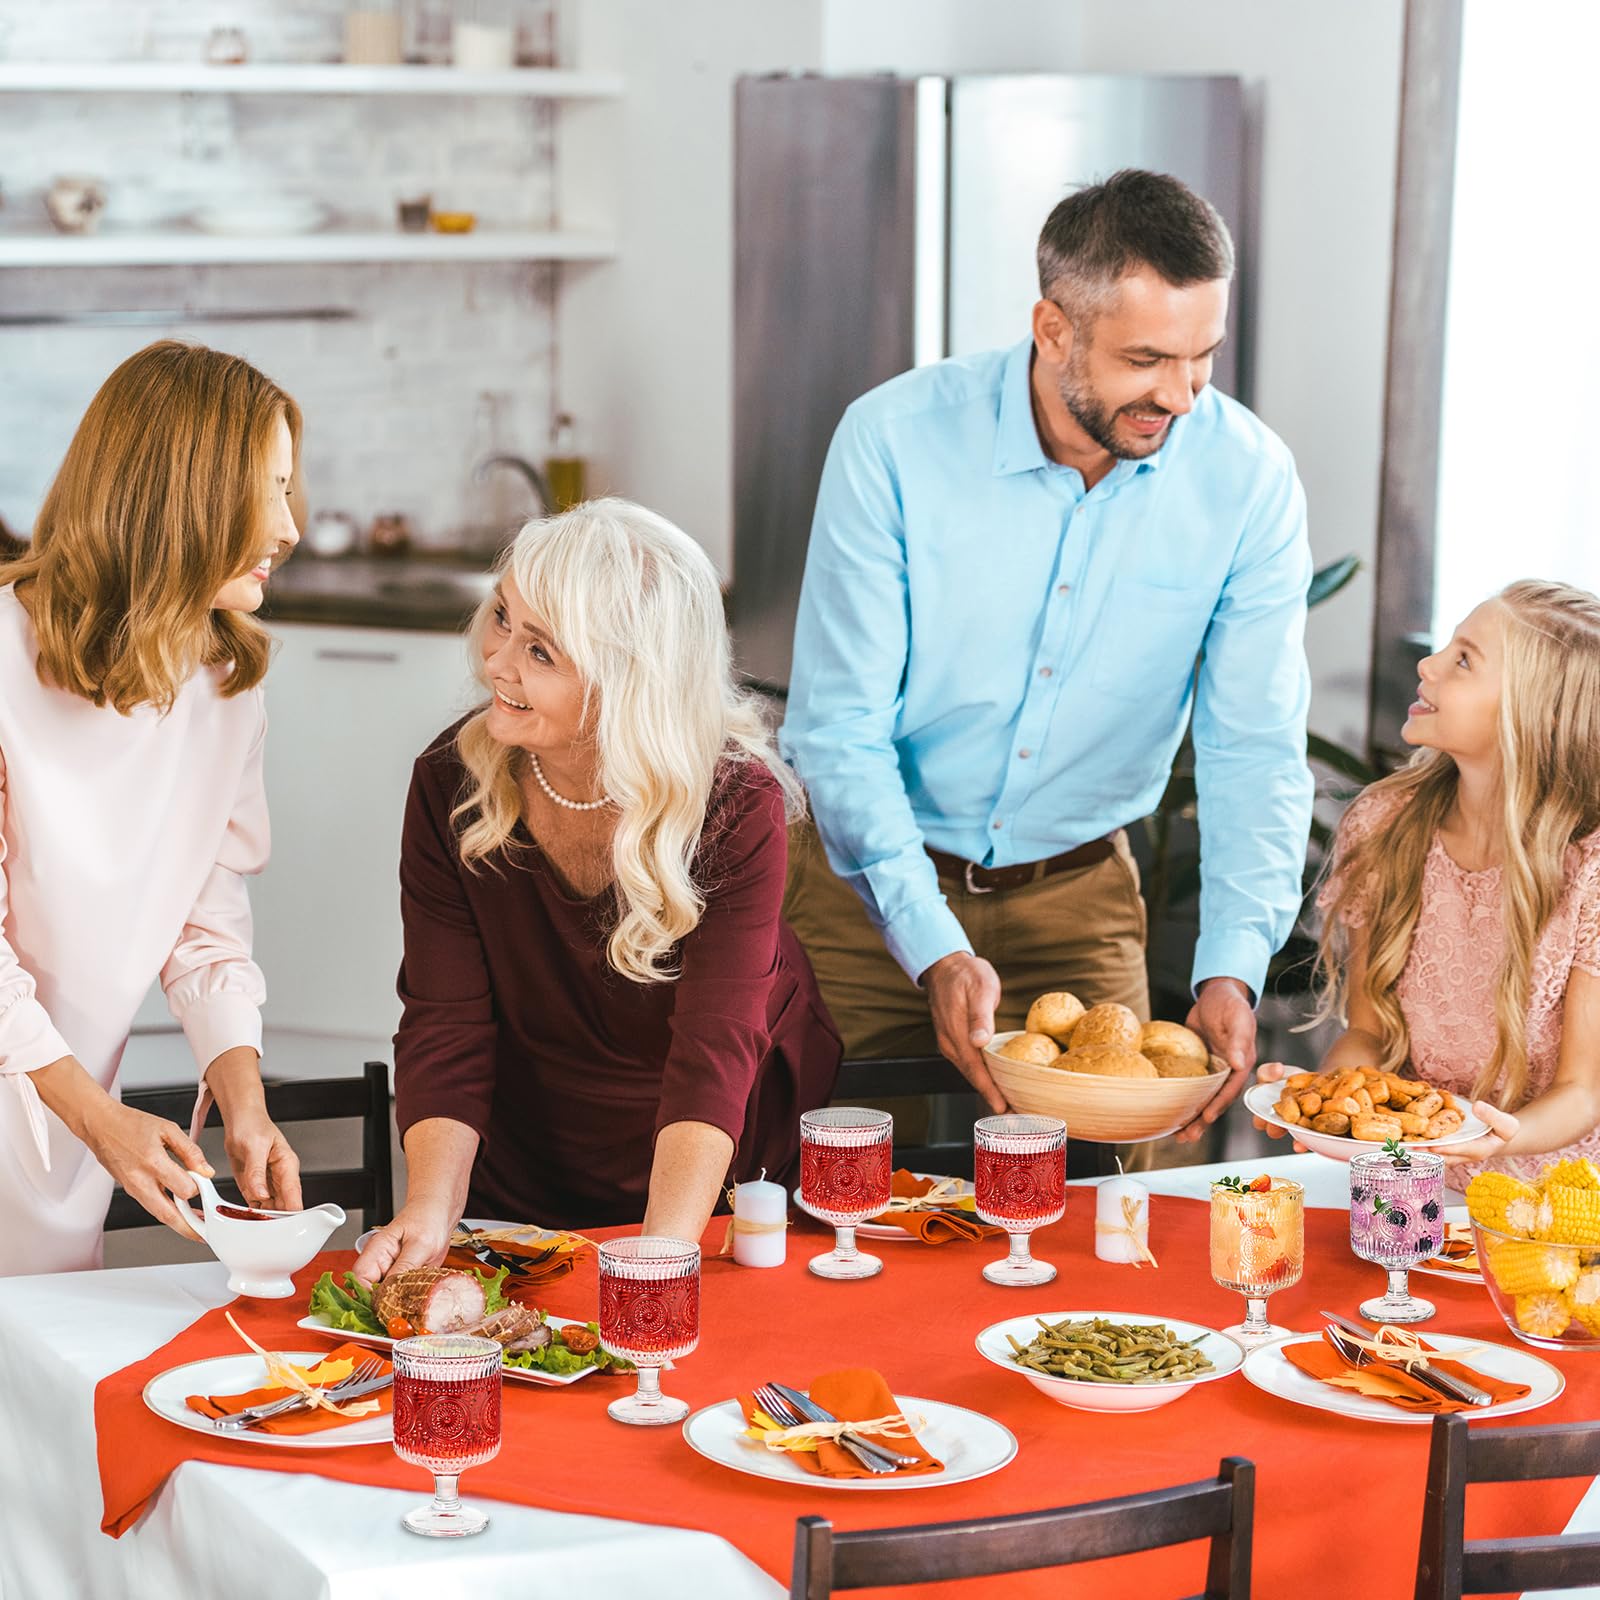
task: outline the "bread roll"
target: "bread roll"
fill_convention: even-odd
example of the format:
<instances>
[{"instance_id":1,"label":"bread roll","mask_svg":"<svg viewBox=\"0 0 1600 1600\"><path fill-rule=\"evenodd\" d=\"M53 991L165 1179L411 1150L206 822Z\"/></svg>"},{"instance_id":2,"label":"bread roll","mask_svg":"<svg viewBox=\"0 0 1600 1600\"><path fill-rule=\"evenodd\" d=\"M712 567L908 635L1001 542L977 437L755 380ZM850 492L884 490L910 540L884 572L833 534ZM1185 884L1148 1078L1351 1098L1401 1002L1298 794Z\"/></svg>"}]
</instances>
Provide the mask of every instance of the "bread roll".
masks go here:
<instances>
[{"instance_id":1,"label":"bread roll","mask_svg":"<svg viewBox=\"0 0 1600 1600\"><path fill-rule=\"evenodd\" d=\"M1087 1075L1155 1079L1158 1075L1157 1067L1142 1055L1121 1045L1101 1043L1074 1048L1055 1063L1058 1067Z\"/></svg>"},{"instance_id":2,"label":"bread roll","mask_svg":"<svg viewBox=\"0 0 1600 1600\"><path fill-rule=\"evenodd\" d=\"M1115 1003L1096 1005L1087 1011L1073 1029L1072 1043L1075 1048L1095 1044L1117 1045L1131 1052L1138 1053L1141 1037L1141 1023L1128 1007Z\"/></svg>"},{"instance_id":3,"label":"bread roll","mask_svg":"<svg viewBox=\"0 0 1600 1600\"><path fill-rule=\"evenodd\" d=\"M1008 1059L1045 1066L1053 1065L1060 1052L1054 1041L1045 1034L1026 1031L1016 1035L995 1049L996 1054Z\"/></svg>"},{"instance_id":4,"label":"bread roll","mask_svg":"<svg viewBox=\"0 0 1600 1600\"><path fill-rule=\"evenodd\" d=\"M1148 1054L1146 1058L1156 1067L1158 1075L1163 1078L1193 1078L1209 1076L1211 1070L1209 1059L1197 1060L1190 1056L1158 1052Z\"/></svg>"},{"instance_id":5,"label":"bread roll","mask_svg":"<svg viewBox=\"0 0 1600 1600\"><path fill-rule=\"evenodd\" d=\"M1078 1021L1085 1015L1086 1007L1070 992L1057 991L1040 995L1030 1007L1025 1023L1026 1031L1046 1034L1064 1048Z\"/></svg>"},{"instance_id":6,"label":"bread roll","mask_svg":"<svg viewBox=\"0 0 1600 1600\"><path fill-rule=\"evenodd\" d=\"M1142 1025L1139 1049L1148 1056L1167 1055L1187 1057L1208 1068L1210 1052L1207 1045L1195 1032L1180 1024L1164 1021L1152 1021Z\"/></svg>"}]
</instances>

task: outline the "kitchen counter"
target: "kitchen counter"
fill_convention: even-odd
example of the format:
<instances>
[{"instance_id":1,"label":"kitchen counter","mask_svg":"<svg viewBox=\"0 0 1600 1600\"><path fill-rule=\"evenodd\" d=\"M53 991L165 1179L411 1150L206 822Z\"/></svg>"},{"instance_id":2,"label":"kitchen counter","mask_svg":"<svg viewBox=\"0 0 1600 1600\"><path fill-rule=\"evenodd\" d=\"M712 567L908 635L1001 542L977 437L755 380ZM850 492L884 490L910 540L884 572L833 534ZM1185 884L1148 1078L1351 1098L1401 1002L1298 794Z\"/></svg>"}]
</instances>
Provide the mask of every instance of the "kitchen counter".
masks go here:
<instances>
[{"instance_id":1,"label":"kitchen counter","mask_svg":"<svg viewBox=\"0 0 1600 1600\"><path fill-rule=\"evenodd\" d=\"M356 555L334 558L297 554L272 575L259 616L266 622L298 622L439 632L460 632L494 581L485 564L450 550L399 556Z\"/></svg>"}]
</instances>

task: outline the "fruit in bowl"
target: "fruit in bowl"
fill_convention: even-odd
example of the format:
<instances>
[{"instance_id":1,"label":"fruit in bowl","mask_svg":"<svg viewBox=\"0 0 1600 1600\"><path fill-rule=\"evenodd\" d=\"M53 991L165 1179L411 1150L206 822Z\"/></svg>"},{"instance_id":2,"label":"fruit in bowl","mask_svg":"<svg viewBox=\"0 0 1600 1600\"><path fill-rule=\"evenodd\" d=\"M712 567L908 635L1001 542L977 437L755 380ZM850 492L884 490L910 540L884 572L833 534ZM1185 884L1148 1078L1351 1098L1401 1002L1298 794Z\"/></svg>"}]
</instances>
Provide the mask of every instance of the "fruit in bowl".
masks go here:
<instances>
[{"instance_id":1,"label":"fruit in bowl","mask_svg":"<svg viewBox=\"0 0 1600 1600\"><path fill-rule=\"evenodd\" d=\"M1600 1349L1600 1168L1588 1160L1567 1160L1545 1167L1538 1180L1531 1183L1500 1172L1479 1173L1468 1185L1467 1199L1480 1265L1492 1300L1510 1330L1523 1341L1540 1347Z\"/></svg>"},{"instance_id":2,"label":"fruit in bowl","mask_svg":"<svg viewBox=\"0 0 1600 1600\"><path fill-rule=\"evenodd\" d=\"M1056 991L1038 997L1028 1011L1026 1029L996 1034L984 1052L991 1074L1013 1109L1064 1118L1070 1136L1096 1142L1135 1142L1162 1137L1186 1125L1220 1089L1227 1071L1192 1030L1170 1021L1141 1024L1129 1008L1112 1003L1087 1008L1071 993Z\"/></svg>"}]
</instances>

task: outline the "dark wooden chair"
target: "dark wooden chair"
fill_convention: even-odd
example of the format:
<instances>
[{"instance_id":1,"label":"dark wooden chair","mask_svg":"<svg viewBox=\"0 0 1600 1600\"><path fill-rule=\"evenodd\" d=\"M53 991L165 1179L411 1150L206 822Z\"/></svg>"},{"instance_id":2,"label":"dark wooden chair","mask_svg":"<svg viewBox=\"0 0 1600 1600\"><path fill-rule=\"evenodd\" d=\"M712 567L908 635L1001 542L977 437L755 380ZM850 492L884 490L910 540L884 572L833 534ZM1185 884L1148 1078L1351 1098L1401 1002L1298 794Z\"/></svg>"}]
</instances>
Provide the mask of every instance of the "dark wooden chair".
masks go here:
<instances>
[{"instance_id":1,"label":"dark wooden chair","mask_svg":"<svg viewBox=\"0 0 1600 1600\"><path fill-rule=\"evenodd\" d=\"M959 1097L959 1111L949 1120L968 1128L965 1139L909 1145L895 1143L895 1163L912 1171L972 1178L974 1162L970 1126L981 1113L976 1095L958 1069L941 1055L843 1061L833 1096L835 1103L872 1105L882 1098L933 1096L957 1106L949 1097Z\"/></svg>"},{"instance_id":2,"label":"dark wooden chair","mask_svg":"<svg viewBox=\"0 0 1600 1600\"><path fill-rule=\"evenodd\" d=\"M1200 1600L1250 1600L1254 1467L1246 1458L1224 1458L1214 1479L1071 1507L986 1519L837 1534L823 1517L802 1517L797 1522L790 1600L822 1600L838 1591L880 1586L893 1587L1077 1564L1205 1538L1211 1540L1206 1585Z\"/></svg>"},{"instance_id":3,"label":"dark wooden chair","mask_svg":"<svg viewBox=\"0 0 1600 1600\"><path fill-rule=\"evenodd\" d=\"M1466 1490L1469 1483L1537 1480L1600 1475L1600 1424L1591 1423L1469 1430L1467 1419L1459 1414L1436 1417L1433 1426L1414 1600L1458 1600L1465 1594L1560 1590L1600 1583L1600 1534L1538 1536L1466 1541L1464 1531Z\"/></svg>"},{"instance_id":4,"label":"dark wooden chair","mask_svg":"<svg viewBox=\"0 0 1600 1600\"><path fill-rule=\"evenodd\" d=\"M362 1125L362 1158L360 1167L301 1172L303 1200L306 1207L331 1202L348 1211L360 1211L368 1228L391 1220L394 1213L393 1176L390 1136L391 1111L387 1065L381 1062L366 1062L362 1077L269 1082L265 1086L268 1113L278 1125L360 1118ZM187 1127L195 1101L194 1088L133 1091L123 1095L123 1103ZM109 1230L159 1224L135 1201L119 1188L113 1195L105 1226ZM236 1202L241 1197L232 1179L218 1179L218 1191ZM215 1105L208 1116L208 1126L221 1122Z\"/></svg>"}]
</instances>

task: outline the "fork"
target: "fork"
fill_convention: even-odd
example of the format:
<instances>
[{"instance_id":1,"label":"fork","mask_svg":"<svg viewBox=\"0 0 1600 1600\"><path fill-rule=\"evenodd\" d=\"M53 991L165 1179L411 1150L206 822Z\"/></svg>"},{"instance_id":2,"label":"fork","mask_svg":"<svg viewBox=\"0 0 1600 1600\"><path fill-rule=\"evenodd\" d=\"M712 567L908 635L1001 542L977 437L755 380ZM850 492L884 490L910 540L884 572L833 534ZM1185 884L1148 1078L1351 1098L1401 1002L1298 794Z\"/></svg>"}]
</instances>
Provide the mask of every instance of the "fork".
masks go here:
<instances>
[{"instance_id":1,"label":"fork","mask_svg":"<svg viewBox=\"0 0 1600 1600\"><path fill-rule=\"evenodd\" d=\"M902 1456L883 1449L851 1433L840 1434L837 1442L854 1456L861 1465L874 1474L892 1473L897 1467L915 1464L916 1458ZM785 1427L803 1426L807 1420L770 1383L755 1387L753 1397L764 1412Z\"/></svg>"},{"instance_id":2,"label":"fork","mask_svg":"<svg viewBox=\"0 0 1600 1600\"><path fill-rule=\"evenodd\" d=\"M322 1391L324 1397L335 1402L357 1398L392 1383L392 1373L383 1372L383 1360L370 1358L361 1362L346 1378ZM214 1420L214 1429L227 1432L241 1431L256 1424L309 1404L305 1396L297 1393L279 1401Z\"/></svg>"}]
</instances>

